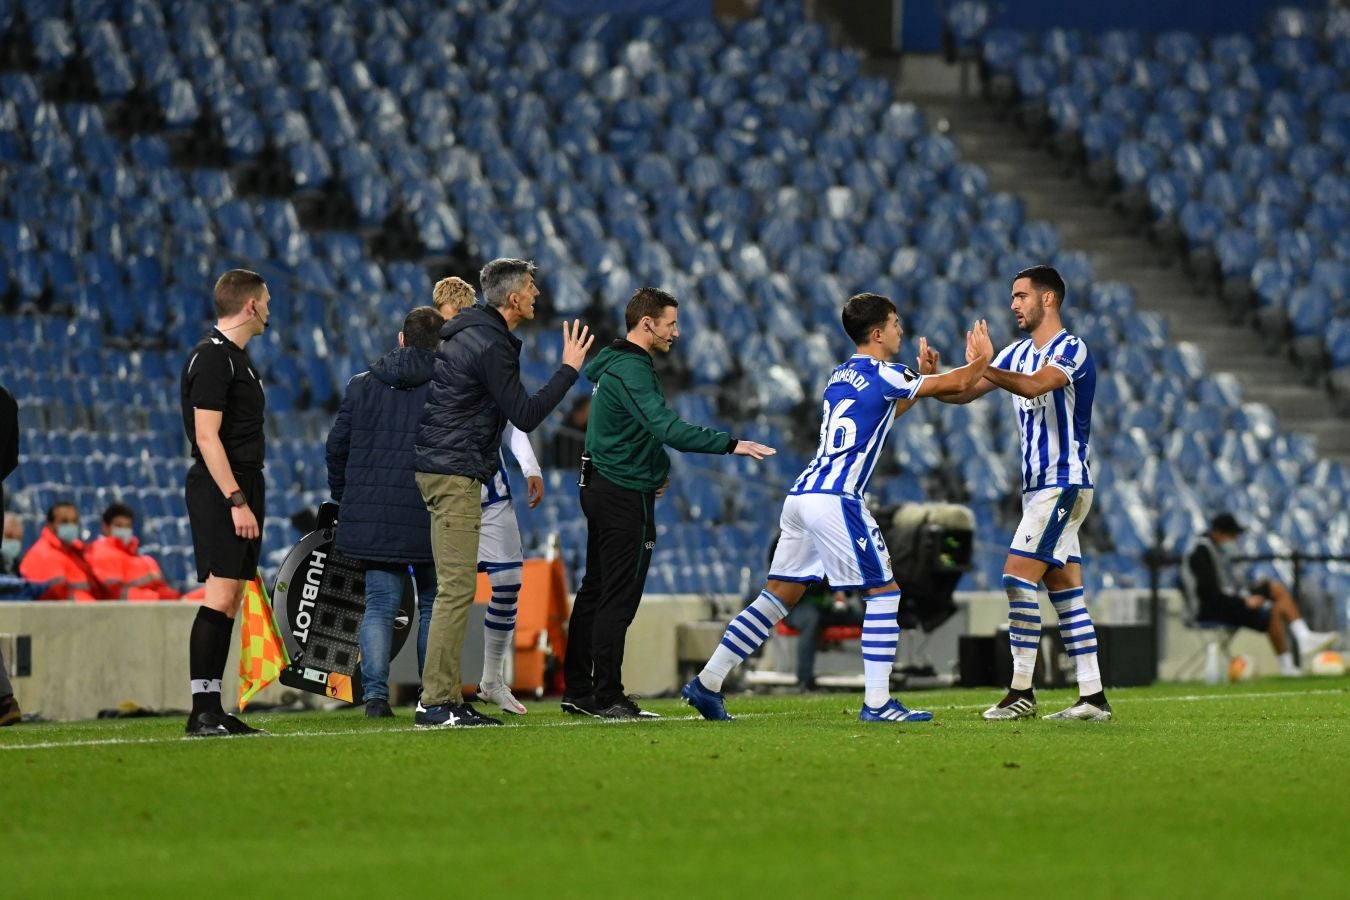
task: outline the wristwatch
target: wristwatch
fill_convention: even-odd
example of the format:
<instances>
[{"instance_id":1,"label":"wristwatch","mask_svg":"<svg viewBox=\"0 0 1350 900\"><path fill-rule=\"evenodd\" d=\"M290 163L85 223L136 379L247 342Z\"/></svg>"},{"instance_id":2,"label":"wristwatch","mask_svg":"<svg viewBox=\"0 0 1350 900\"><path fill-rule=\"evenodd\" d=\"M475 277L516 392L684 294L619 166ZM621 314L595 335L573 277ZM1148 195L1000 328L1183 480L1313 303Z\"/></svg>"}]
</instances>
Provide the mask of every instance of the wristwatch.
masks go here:
<instances>
[{"instance_id":1,"label":"wristwatch","mask_svg":"<svg viewBox=\"0 0 1350 900\"><path fill-rule=\"evenodd\" d=\"M247 505L247 499L242 491L237 489L226 498L233 507L243 507Z\"/></svg>"}]
</instances>

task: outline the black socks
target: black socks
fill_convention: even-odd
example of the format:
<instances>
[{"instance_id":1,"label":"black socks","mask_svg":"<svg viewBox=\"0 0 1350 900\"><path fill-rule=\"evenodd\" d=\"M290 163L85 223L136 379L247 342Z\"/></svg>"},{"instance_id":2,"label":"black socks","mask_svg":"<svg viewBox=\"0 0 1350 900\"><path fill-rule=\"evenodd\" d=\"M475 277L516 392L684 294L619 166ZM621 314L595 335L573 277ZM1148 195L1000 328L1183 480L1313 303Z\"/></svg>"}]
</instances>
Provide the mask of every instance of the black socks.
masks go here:
<instances>
[{"instance_id":1,"label":"black socks","mask_svg":"<svg viewBox=\"0 0 1350 900\"><path fill-rule=\"evenodd\" d=\"M189 656L189 666L192 694L192 713L210 712L223 713L221 699L222 681L235 620L216 610L202 605L198 611L190 633Z\"/></svg>"}]
</instances>

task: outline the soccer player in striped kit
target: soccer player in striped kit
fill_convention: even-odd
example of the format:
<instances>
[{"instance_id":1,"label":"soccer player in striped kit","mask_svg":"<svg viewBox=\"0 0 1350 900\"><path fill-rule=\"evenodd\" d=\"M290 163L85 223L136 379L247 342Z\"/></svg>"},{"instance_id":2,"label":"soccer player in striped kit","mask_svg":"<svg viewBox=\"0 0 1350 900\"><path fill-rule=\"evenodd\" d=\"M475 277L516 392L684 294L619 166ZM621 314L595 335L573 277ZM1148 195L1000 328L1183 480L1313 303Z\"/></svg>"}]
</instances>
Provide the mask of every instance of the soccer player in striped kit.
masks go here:
<instances>
[{"instance_id":1,"label":"soccer player in striped kit","mask_svg":"<svg viewBox=\"0 0 1350 900\"><path fill-rule=\"evenodd\" d=\"M1011 305L1018 327L1029 336L1001 350L975 389L943 401L964 404L998 387L1013 394L1021 438L1023 515L1012 540L1002 577L1009 604L1009 632L1013 666L1012 682L1006 697L983 713L985 720L1011 720L1034 717L1037 709L1032 682L1041 633L1037 585L1044 583L1055 611L1064 647L1076 663L1080 697L1070 708L1044 717L1053 720L1109 721L1113 714L1102 687L1094 625L1085 603L1078 532L1092 504L1093 490L1089 461L1089 438L1096 377L1095 363L1084 341L1064 330L1059 313L1065 296L1065 284L1055 268L1040 264L1017 273L1011 286Z\"/></svg>"},{"instance_id":2,"label":"soccer player in striped kit","mask_svg":"<svg viewBox=\"0 0 1350 900\"><path fill-rule=\"evenodd\" d=\"M807 585L826 577L835 590L859 590L867 597L862 640L865 683L864 704L859 717L864 722L930 721L932 713L908 708L890 696L890 678L899 639L897 616L900 598L882 533L864 503L864 492L886 438L896 418L921 397L956 395L970 391L984 375L993 353L984 321L977 321L966 337L966 365L942 374L923 375L889 361L898 354L903 333L893 302L877 294L859 294L847 300L842 313L843 328L857 346L857 353L833 371L824 393L823 419L818 453L789 490L780 519L781 537L775 550L765 590L729 624L720 644L702 671L683 688L682 696L708 720L729 720L721 690L726 675L765 641L776 625L803 597ZM920 337L920 367L935 371L936 355Z\"/></svg>"},{"instance_id":3,"label":"soccer player in striped kit","mask_svg":"<svg viewBox=\"0 0 1350 900\"><path fill-rule=\"evenodd\" d=\"M513 695L505 678L504 664L507 653L512 651L518 601L522 581L523 561L522 542L506 471L505 451L499 451L500 466L494 476L483 484L481 491L482 515L478 555L478 571L487 573L493 593L484 618L484 659L478 694L481 700L495 704L505 712L523 716L527 710ZM527 435L508 423L502 435L503 446L508 447L526 479L529 508L533 509L542 499L545 490L541 469ZM454 276L440 280L434 288L433 300L442 316L449 321L461 310L475 304L476 296L473 287L462 279Z\"/></svg>"}]
</instances>

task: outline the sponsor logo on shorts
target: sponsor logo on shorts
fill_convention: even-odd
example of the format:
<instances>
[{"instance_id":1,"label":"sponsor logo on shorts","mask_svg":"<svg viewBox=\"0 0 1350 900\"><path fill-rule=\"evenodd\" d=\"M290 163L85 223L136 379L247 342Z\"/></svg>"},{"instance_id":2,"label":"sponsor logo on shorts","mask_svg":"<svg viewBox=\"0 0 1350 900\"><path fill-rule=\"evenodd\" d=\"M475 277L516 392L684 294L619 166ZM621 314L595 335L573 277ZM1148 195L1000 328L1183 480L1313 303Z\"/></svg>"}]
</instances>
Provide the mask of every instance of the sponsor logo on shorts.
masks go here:
<instances>
[{"instance_id":1,"label":"sponsor logo on shorts","mask_svg":"<svg viewBox=\"0 0 1350 900\"><path fill-rule=\"evenodd\" d=\"M864 549L867 543L866 538L861 537L856 539L856 542L860 549Z\"/></svg>"}]
</instances>

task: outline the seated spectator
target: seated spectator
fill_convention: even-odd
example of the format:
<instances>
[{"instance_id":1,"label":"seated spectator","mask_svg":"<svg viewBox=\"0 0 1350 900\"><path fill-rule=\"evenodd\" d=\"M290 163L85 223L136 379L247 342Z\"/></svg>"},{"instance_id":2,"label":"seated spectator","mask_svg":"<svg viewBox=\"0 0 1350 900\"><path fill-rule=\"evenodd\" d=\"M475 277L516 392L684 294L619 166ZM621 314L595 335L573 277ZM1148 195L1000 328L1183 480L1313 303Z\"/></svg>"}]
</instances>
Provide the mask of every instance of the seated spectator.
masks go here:
<instances>
[{"instance_id":1,"label":"seated spectator","mask_svg":"<svg viewBox=\"0 0 1350 900\"><path fill-rule=\"evenodd\" d=\"M135 515L131 507L119 502L109 505L102 515L102 536L89 544L85 558L107 593L102 599L155 600L180 598L180 593L168 584L157 563L152 557L138 553L138 539L134 533Z\"/></svg>"},{"instance_id":2,"label":"seated spectator","mask_svg":"<svg viewBox=\"0 0 1350 900\"><path fill-rule=\"evenodd\" d=\"M1266 632L1279 659L1280 675L1297 676L1302 674L1289 648L1284 629L1286 622L1297 643L1301 659L1306 663L1317 653L1335 642L1339 635L1312 631L1303 620L1294 599L1286 586L1274 578L1246 585L1234 574L1231 557L1236 553L1237 540L1245 531L1232 514L1226 512L1214 517L1208 533L1199 537L1187 551L1182 566L1182 584L1195 604L1196 621L1226 624Z\"/></svg>"},{"instance_id":3,"label":"seated spectator","mask_svg":"<svg viewBox=\"0 0 1350 900\"><path fill-rule=\"evenodd\" d=\"M38 600L70 600L91 601L104 596L106 592L93 573L86 558L77 509L73 503L59 500L48 509L45 526L20 563L20 576L32 582L50 582Z\"/></svg>"},{"instance_id":4,"label":"seated spectator","mask_svg":"<svg viewBox=\"0 0 1350 900\"><path fill-rule=\"evenodd\" d=\"M23 525L17 516L6 513L3 519L3 539L0 543L0 574L14 576L19 576L19 562L22 552Z\"/></svg>"}]
</instances>

